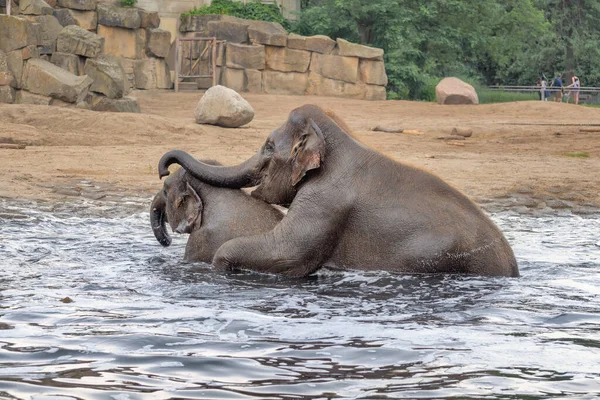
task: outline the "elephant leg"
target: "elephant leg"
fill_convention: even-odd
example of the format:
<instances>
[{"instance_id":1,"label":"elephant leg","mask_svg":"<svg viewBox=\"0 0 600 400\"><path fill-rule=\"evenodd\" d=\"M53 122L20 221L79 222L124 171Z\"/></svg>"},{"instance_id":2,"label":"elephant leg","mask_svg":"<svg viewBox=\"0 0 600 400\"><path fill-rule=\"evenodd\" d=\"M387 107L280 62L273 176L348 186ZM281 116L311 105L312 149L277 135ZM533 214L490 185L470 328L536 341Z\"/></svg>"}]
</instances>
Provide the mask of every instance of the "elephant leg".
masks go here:
<instances>
[{"instance_id":1,"label":"elephant leg","mask_svg":"<svg viewBox=\"0 0 600 400\"><path fill-rule=\"evenodd\" d=\"M220 269L247 269L261 272L281 274L289 276L300 277L307 276L319 269L331 256L338 241L338 233L344 229L340 224L346 220L346 214L335 210L328 210L324 207L317 208L313 203L311 210L290 209L287 216L270 232L260 235L235 238L223 244L218 250L213 259L213 265Z\"/></svg>"}]
</instances>

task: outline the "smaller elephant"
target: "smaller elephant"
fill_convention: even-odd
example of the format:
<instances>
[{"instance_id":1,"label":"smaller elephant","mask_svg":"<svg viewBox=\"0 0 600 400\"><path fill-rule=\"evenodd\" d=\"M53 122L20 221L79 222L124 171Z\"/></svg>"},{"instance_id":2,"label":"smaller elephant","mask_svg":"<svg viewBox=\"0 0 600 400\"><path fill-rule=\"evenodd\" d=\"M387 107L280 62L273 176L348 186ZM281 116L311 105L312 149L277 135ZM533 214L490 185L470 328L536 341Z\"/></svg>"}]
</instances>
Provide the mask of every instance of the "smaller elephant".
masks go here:
<instances>
[{"instance_id":1,"label":"smaller elephant","mask_svg":"<svg viewBox=\"0 0 600 400\"><path fill-rule=\"evenodd\" d=\"M164 182L163 189L156 194L152 202L150 213L151 226L158 242L165 247L171 245L171 238L166 229L167 221L173 231L182 234L190 234L185 251L184 260L210 263L219 247L224 243L234 238L259 234L271 231L283 217L283 213L267 203L248 195L239 189L220 188L204 183L193 177L183 169L180 169ZM208 164L218 165L215 161Z\"/></svg>"}]
</instances>

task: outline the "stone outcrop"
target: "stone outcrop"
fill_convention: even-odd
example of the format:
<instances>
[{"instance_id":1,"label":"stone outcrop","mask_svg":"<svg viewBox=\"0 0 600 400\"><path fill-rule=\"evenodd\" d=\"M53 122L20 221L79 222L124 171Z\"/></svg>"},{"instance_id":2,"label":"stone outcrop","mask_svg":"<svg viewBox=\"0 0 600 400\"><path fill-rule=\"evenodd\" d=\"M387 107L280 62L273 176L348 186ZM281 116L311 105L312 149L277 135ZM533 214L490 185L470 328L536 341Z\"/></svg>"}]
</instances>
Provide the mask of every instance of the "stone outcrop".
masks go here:
<instances>
[{"instance_id":1,"label":"stone outcrop","mask_svg":"<svg viewBox=\"0 0 600 400\"><path fill-rule=\"evenodd\" d=\"M104 48L104 38L81 27L76 25L70 25L63 28L58 36L56 50L60 52L70 53L88 57L95 57L102 53Z\"/></svg>"},{"instance_id":2,"label":"stone outcrop","mask_svg":"<svg viewBox=\"0 0 600 400\"><path fill-rule=\"evenodd\" d=\"M152 58L146 58L135 62L134 67L134 72L136 87L138 89L153 89L157 88L162 89L171 89L172 84L169 67L164 59Z\"/></svg>"},{"instance_id":3,"label":"stone outcrop","mask_svg":"<svg viewBox=\"0 0 600 400\"><path fill-rule=\"evenodd\" d=\"M308 75L303 73L285 72L272 71L268 70L263 72L263 88L265 93L272 94L304 95L308 85Z\"/></svg>"},{"instance_id":4,"label":"stone outcrop","mask_svg":"<svg viewBox=\"0 0 600 400\"><path fill-rule=\"evenodd\" d=\"M52 98L50 97L34 94L24 90L16 90L15 104L20 104L43 105L50 105Z\"/></svg>"},{"instance_id":5,"label":"stone outcrop","mask_svg":"<svg viewBox=\"0 0 600 400\"><path fill-rule=\"evenodd\" d=\"M25 18L0 14L0 50L6 53L23 48L29 45L37 46L40 41L39 34L39 29L35 27L32 23Z\"/></svg>"},{"instance_id":6,"label":"stone outcrop","mask_svg":"<svg viewBox=\"0 0 600 400\"><path fill-rule=\"evenodd\" d=\"M39 15L41 16L30 17L32 22L39 24L40 28L40 40L39 44L42 46L41 51L42 54L51 54L55 51L57 38L63 27L56 18L52 15Z\"/></svg>"},{"instance_id":7,"label":"stone outcrop","mask_svg":"<svg viewBox=\"0 0 600 400\"><path fill-rule=\"evenodd\" d=\"M219 40L224 40L228 43L248 43L248 24L245 24L234 21L226 20L221 20L219 21L210 21L207 23L208 31L208 36L216 37Z\"/></svg>"},{"instance_id":8,"label":"stone outcrop","mask_svg":"<svg viewBox=\"0 0 600 400\"><path fill-rule=\"evenodd\" d=\"M100 4L97 6L98 18L98 23L105 26L119 27L133 29L141 28L141 17L137 8L132 8L118 7L108 4Z\"/></svg>"},{"instance_id":9,"label":"stone outcrop","mask_svg":"<svg viewBox=\"0 0 600 400\"><path fill-rule=\"evenodd\" d=\"M152 12L141 9L139 9L140 19L141 19L140 28L158 28L160 24L160 18L157 12Z\"/></svg>"},{"instance_id":10,"label":"stone outcrop","mask_svg":"<svg viewBox=\"0 0 600 400\"><path fill-rule=\"evenodd\" d=\"M165 30L151 28L153 29L147 29L146 33L147 37L147 41L146 52L149 57L167 58L170 48L171 40L171 36L170 32Z\"/></svg>"},{"instance_id":11,"label":"stone outcrop","mask_svg":"<svg viewBox=\"0 0 600 400\"><path fill-rule=\"evenodd\" d=\"M303 73L307 71L311 61L311 53L307 51L291 49L284 47L274 47L268 46L266 49L266 66L270 69L283 72L301 72Z\"/></svg>"},{"instance_id":12,"label":"stone outcrop","mask_svg":"<svg viewBox=\"0 0 600 400\"><path fill-rule=\"evenodd\" d=\"M318 53L313 53L310 68L311 72L314 72L326 78L328 78L353 83L357 82L358 76L358 68L359 58L355 57L344 57L333 55L325 55Z\"/></svg>"},{"instance_id":13,"label":"stone outcrop","mask_svg":"<svg viewBox=\"0 0 600 400\"><path fill-rule=\"evenodd\" d=\"M53 8L49 5L43 0L20 0L19 6L19 10L20 14L29 15L45 15L52 14Z\"/></svg>"},{"instance_id":14,"label":"stone outcrop","mask_svg":"<svg viewBox=\"0 0 600 400\"><path fill-rule=\"evenodd\" d=\"M97 13L93 11L84 11L68 9L55 9L53 12L53 16L56 17L59 22L62 26L77 25L87 30L91 31L95 31L97 28Z\"/></svg>"},{"instance_id":15,"label":"stone outcrop","mask_svg":"<svg viewBox=\"0 0 600 400\"><path fill-rule=\"evenodd\" d=\"M84 99L93 80L86 76L77 76L47 61L39 59L29 59L25 65L23 73L23 88L33 93L42 95L65 101L71 103L76 103Z\"/></svg>"},{"instance_id":16,"label":"stone outcrop","mask_svg":"<svg viewBox=\"0 0 600 400\"><path fill-rule=\"evenodd\" d=\"M15 100L16 92L14 88L10 86L0 86L0 104L5 103L11 104L15 102Z\"/></svg>"},{"instance_id":17,"label":"stone outcrop","mask_svg":"<svg viewBox=\"0 0 600 400\"><path fill-rule=\"evenodd\" d=\"M265 47L261 45L247 45L231 43L227 43L226 48L226 66L229 68L246 69L244 68L261 70L265 68L266 59L265 52Z\"/></svg>"},{"instance_id":18,"label":"stone outcrop","mask_svg":"<svg viewBox=\"0 0 600 400\"><path fill-rule=\"evenodd\" d=\"M297 35L298 34L291 33L288 37L288 41L287 43L288 47L294 49L303 50L325 54L330 54L336 46L336 42L327 36L323 35L317 35L309 37Z\"/></svg>"},{"instance_id":19,"label":"stone outcrop","mask_svg":"<svg viewBox=\"0 0 600 400\"><path fill-rule=\"evenodd\" d=\"M386 86L388 82L388 79L386 74L384 62L383 61L361 60L360 59L359 68L360 79L364 82L368 84Z\"/></svg>"},{"instance_id":20,"label":"stone outcrop","mask_svg":"<svg viewBox=\"0 0 600 400\"><path fill-rule=\"evenodd\" d=\"M235 91L223 86L218 85L207 90L200 100L195 110L195 119L198 124L209 124L235 128L249 123L254 118L254 111L250 104Z\"/></svg>"},{"instance_id":21,"label":"stone outcrop","mask_svg":"<svg viewBox=\"0 0 600 400\"><path fill-rule=\"evenodd\" d=\"M145 56L146 36L146 30L142 29L135 30L118 27L111 27L100 25L98 27L98 35L104 38L104 53L111 54L120 57L135 59L140 59Z\"/></svg>"},{"instance_id":22,"label":"stone outcrop","mask_svg":"<svg viewBox=\"0 0 600 400\"><path fill-rule=\"evenodd\" d=\"M383 55L384 53L383 49L376 48L352 43L338 37L337 42L338 50L337 55L348 57L356 57L366 59L383 60Z\"/></svg>"},{"instance_id":23,"label":"stone outcrop","mask_svg":"<svg viewBox=\"0 0 600 400\"><path fill-rule=\"evenodd\" d=\"M51 57L50 62L61 68L66 70L72 73L72 74L80 76L84 74L85 59L82 57L74 54L58 52L54 52Z\"/></svg>"},{"instance_id":24,"label":"stone outcrop","mask_svg":"<svg viewBox=\"0 0 600 400\"><path fill-rule=\"evenodd\" d=\"M263 21L251 21L248 27L248 35L249 39L252 44L259 44L284 47L287 45L287 39L288 35L287 32L279 23Z\"/></svg>"},{"instance_id":25,"label":"stone outcrop","mask_svg":"<svg viewBox=\"0 0 600 400\"><path fill-rule=\"evenodd\" d=\"M58 0L57 3L59 7L79 10L96 10L97 0Z\"/></svg>"},{"instance_id":26,"label":"stone outcrop","mask_svg":"<svg viewBox=\"0 0 600 400\"><path fill-rule=\"evenodd\" d=\"M132 97L125 97L117 99L113 99L93 93L89 93L85 100L86 103L89 104L90 109L94 111L115 112L119 112L140 113L140 108L136 99Z\"/></svg>"},{"instance_id":27,"label":"stone outcrop","mask_svg":"<svg viewBox=\"0 0 600 400\"><path fill-rule=\"evenodd\" d=\"M438 104L479 104L478 96L475 90L472 86L457 78L453 77L449 77L441 80L440 82L436 87L436 98Z\"/></svg>"},{"instance_id":28,"label":"stone outcrop","mask_svg":"<svg viewBox=\"0 0 600 400\"><path fill-rule=\"evenodd\" d=\"M85 64L84 73L91 78L93 82L90 87L91 91L104 94L108 98L114 99L123 97L125 90L125 73L120 61L116 56L105 54L93 59L88 59Z\"/></svg>"}]
</instances>

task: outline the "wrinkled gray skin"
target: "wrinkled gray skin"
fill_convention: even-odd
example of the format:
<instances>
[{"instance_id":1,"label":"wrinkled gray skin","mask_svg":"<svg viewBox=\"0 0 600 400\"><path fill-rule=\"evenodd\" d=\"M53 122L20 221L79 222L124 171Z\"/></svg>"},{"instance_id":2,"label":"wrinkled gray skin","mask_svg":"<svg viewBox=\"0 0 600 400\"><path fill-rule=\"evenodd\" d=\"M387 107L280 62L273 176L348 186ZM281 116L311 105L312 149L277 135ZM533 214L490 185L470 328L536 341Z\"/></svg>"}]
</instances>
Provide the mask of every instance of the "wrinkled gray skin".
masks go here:
<instances>
[{"instance_id":1,"label":"wrinkled gray skin","mask_svg":"<svg viewBox=\"0 0 600 400\"><path fill-rule=\"evenodd\" d=\"M282 220L283 214L272 206L239 190L211 186L190 176L183 168L165 180L163 189L157 193L152 202L150 216L152 228L156 238L165 247L172 243L166 228L167 220L173 231L182 234L190 234L185 250L184 261L200 261L210 263L218 248L224 243L234 238L259 234L272 230Z\"/></svg>"},{"instance_id":2,"label":"wrinkled gray skin","mask_svg":"<svg viewBox=\"0 0 600 400\"><path fill-rule=\"evenodd\" d=\"M293 276L306 276L325 266L345 269L382 270L398 273L457 273L502 276L519 276L518 269L512 250L503 235L491 220L468 198L436 176L414 167L397 162L365 146L352 137L344 123L315 106L306 105L292 111L284 124L270 134L259 152L241 165L229 167L205 165L184 152L175 150L164 154L159 163L159 176L168 175L168 165L178 163L198 179L216 186L238 188L259 185L251 195L275 204L290 205L288 213L274 229L266 233L230 240L218 249L212 262L216 268L241 268Z\"/></svg>"}]
</instances>

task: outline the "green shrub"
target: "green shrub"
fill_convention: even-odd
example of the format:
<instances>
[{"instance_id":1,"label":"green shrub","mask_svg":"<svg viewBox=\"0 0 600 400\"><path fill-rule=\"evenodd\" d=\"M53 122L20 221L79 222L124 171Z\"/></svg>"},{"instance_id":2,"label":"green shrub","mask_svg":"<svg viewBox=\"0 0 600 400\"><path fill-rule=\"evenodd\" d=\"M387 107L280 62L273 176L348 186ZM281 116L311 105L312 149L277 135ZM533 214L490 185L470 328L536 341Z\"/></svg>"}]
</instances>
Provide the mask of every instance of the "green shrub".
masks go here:
<instances>
[{"instance_id":1,"label":"green shrub","mask_svg":"<svg viewBox=\"0 0 600 400\"><path fill-rule=\"evenodd\" d=\"M120 0L120 3L122 7L133 7L136 5L137 1L138 0Z\"/></svg>"},{"instance_id":2,"label":"green shrub","mask_svg":"<svg viewBox=\"0 0 600 400\"><path fill-rule=\"evenodd\" d=\"M260 20L279 23L285 28L289 30L290 23L284 17L279 7L275 4L263 4L258 0L254 2L244 3L231 0L213 0L211 5L205 5L199 8L195 7L191 10L181 14L182 19L185 16L217 14L228 15L244 19L255 20Z\"/></svg>"}]
</instances>

